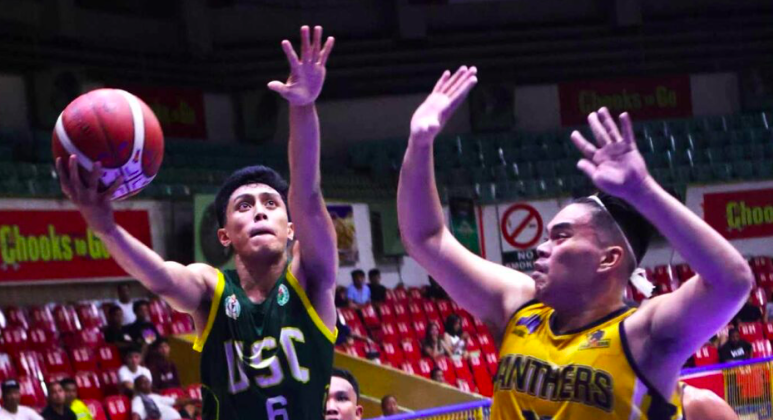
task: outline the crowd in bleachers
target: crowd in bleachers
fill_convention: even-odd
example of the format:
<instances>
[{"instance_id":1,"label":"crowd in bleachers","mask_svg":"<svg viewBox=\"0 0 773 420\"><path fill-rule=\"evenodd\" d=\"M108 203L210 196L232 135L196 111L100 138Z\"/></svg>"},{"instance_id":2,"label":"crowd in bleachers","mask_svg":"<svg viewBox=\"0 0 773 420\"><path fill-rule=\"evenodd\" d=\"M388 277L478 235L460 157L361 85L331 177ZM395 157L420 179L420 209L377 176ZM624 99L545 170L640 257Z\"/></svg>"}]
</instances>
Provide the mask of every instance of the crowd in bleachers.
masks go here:
<instances>
[{"instance_id":1,"label":"crowd in bleachers","mask_svg":"<svg viewBox=\"0 0 773 420\"><path fill-rule=\"evenodd\" d=\"M177 369L170 357L170 346L164 335L186 334L194 331L192 319L188 315L176 312L160 299L131 301L128 296L128 287L120 285L118 300L101 302L81 302L74 304L53 304L27 307L7 306L0 311L0 381L12 380L18 385L21 405L40 410L46 405L46 397L52 398L51 387L71 383L77 385L77 398L88 407L91 417L96 420L119 420L144 420L144 416L134 417L138 410L147 414L147 408L170 402L170 396L177 401L176 418L196 418L198 409L190 400L200 400L200 385L181 386ZM136 391L136 384L147 379L151 397L144 398L142 393Z\"/></svg>"}]
</instances>

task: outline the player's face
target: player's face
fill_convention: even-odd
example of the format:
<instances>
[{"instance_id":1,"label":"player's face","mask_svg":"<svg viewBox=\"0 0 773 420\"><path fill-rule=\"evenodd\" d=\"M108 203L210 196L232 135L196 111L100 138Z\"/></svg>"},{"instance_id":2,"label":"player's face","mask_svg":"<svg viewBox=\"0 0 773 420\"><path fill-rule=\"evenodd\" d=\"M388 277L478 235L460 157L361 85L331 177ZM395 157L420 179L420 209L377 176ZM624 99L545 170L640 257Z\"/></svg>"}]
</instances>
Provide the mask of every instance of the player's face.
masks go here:
<instances>
[{"instance_id":1,"label":"player's face","mask_svg":"<svg viewBox=\"0 0 773 420\"><path fill-rule=\"evenodd\" d=\"M226 212L226 224L224 228L218 230L218 235L223 246L233 245L235 252L239 255L253 255L264 252L272 254L285 251L288 239L292 239L293 233L292 224L288 222L288 217L286 205L277 191L264 184L251 184L241 186L232 193Z\"/></svg>"},{"instance_id":2,"label":"player's face","mask_svg":"<svg viewBox=\"0 0 773 420\"><path fill-rule=\"evenodd\" d=\"M588 291L593 289L598 267L604 252L598 241L591 219L592 212L585 204L571 204L560 211L549 224L547 228L548 239L537 248L538 259L535 263L535 269L532 275L536 288L536 298L551 306L571 304L583 304L582 297L589 296Z\"/></svg>"},{"instance_id":3,"label":"player's face","mask_svg":"<svg viewBox=\"0 0 773 420\"><path fill-rule=\"evenodd\" d=\"M346 380L336 376L332 376L326 404L325 420L361 420L363 408L357 404L355 392L351 384Z\"/></svg>"}]
</instances>

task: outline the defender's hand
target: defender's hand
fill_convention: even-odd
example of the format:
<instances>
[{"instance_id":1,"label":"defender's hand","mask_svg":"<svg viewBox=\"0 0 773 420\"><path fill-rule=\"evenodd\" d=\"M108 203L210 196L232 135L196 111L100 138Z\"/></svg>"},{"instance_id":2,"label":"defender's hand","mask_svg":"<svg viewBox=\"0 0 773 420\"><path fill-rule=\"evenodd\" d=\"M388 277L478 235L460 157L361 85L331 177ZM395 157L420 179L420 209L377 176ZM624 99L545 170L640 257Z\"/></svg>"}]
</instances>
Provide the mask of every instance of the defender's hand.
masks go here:
<instances>
[{"instance_id":1,"label":"defender's hand","mask_svg":"<svg viewBox=\"0 0 773 420\"><path fill-rule=\"evenodd\" d=\"M424 142L432 142L477 82L477 67L471 67L461 66L452 77L449 71L445 71L436 84L432 92L422 104L416 110L411 121L411 138Z\"/></svg>"},{"instance_id":2,"label":"defender's hand","mask_svg":"<svg viewBox=\"0 0 773 420\"><path fill-rule=\"evenodd\" d=\"M287 57L291 72L288 80L284 83L277 81L273 81L268 84L268 88L278 93L293 106L301 106L313 103L319 95L322 89L326 73L325 65L335 41L333 37L328 37L325 44L321 47L322 27L318 26L314 27L314 40L310 43L310 28L304 25L301 29L301 58L299 59L289 40L282 40L282 47Z\"/></svg>"}]
</instances>

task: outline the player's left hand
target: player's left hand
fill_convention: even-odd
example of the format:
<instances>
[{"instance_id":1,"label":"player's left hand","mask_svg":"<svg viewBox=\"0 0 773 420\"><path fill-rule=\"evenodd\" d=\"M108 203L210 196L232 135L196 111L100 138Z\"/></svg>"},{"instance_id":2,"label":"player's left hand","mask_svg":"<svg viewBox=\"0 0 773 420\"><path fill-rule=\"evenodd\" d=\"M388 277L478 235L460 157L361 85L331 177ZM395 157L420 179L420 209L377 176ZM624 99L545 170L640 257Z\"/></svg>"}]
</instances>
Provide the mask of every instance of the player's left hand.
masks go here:
<instances>
[{"instance_id":1,"label":"player's left hand","mask_svg":"<svg viewBox=\"0 0 773 420\"><path fill-rule=\"evenodd\" d=\"M322 47L322 26L314 26L313 42L310 41L310 30L309 26L302 26L301 31L301 55L299 59L289 40L283 40L281 45L287 57L291 71L288 79L284 84L280 81L272 81L268 84L268 88L278 93L294 106L301 106L313 103L319 95L322 89L326 73L325 64L334 45L334 38L329 36Z\"/></svg>"},{"instance_id":2,"label":"player's left hand","mask_svg":"<svg viewBox=\"0 0 773 420\"><path fill-rule=\"evenodd\" d=\"M651 178L643 158L637 148L629 113L622 113L619 118L622 134L607 108L603 107L597 112L591 113L587 118L596 141L596 145L585 139L583 135L576 131L571 134L572 141L585 157L578 162L577 167L587 175L599 189L609 194L628 200L637 196L645 186L647 180Z\"/></svg>"}]
</instances>

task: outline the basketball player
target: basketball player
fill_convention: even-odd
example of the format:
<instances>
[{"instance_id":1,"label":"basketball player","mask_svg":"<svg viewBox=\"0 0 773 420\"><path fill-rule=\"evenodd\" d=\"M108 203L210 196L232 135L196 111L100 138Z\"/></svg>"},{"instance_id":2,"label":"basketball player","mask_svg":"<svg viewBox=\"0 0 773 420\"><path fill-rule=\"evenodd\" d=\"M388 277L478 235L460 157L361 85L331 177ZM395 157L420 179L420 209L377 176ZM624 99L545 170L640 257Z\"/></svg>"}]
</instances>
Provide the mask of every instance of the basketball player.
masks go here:
<instances>
[{"instance_id":1,"label":"basketball player","mask_svg":"<svg viewBox=\"0 0 773 420\"><path fill-rule=\"evenodd\" d=\"M235 270L221 271L205 264L181 265L161 258L115 223L109 198L111 192L97 193L99 168L90 175L85 186L78 179L77 161L71 156L68 173L62 161L57 162L63 191L76 204L92 230L102 239L114 259L130 274L177 309L193 316L198 336L193 348L201 352L201 377L204 385L203 419L320 419L331 374L336 313L333 300L337 262L336 235L321 193L319 162L320 145L318 119L314 103L322 88L325 76L325 64L335 41L331 37L322 45L322 27L315 27L312 42L309 27L301 27L301 55L299 59L288 40L281 42L292 71L287 82L272 81L268 86L289 101L290 129L289 152L291 187L273 170L261 166L239 169L225 181L215 200L217 214L221 227L216 234L224 247L232 246L235 252ZM288 206L294 211L293 223L289 222Z\"/></svg>"},{"instance_id":2,"label":"basketball player","mask_svg":"<svg viewBox=\"0 0 773 420\"><path fill-rule=\"evenodd\" d=\"M685 420L738 420L738 416L729 404L710 390L700 389L680 382L678 388L684 410L684 414Z\"/></svg>"},{"instance_id":3,"label":"basketball player","mask_svg":"<svg viewBox=\"0 0 773 420\"><path fill-rule=\"evenodd\" d=\"M577 166L607 195L585 198L563 208L547 226L547 240L538 247L534 272L531 276L482 259L465 249L444 225L444 216L434 181L433 140L477 81L476 68L461 67L454 75L445 72L423 104L414 113L398 189L398 211L401 234L408 253L424 267L462 307L489 324L502 341L499 368L494 380L492 419L668 419L680 417L676 389L679 372L686 359L731 319L746 299L753 284L752 274L744 258L721 236L661 188L650 175L636 146L629 115L621 115L622 134L605 108L588 116L597 145L591 144L576 131L570 136L583 155ZM698 274L673 293L657 297L640 309L627 308L622 301L625 286L648 247L646 221L653 223Z\"/></svg>"}]
</instances>

